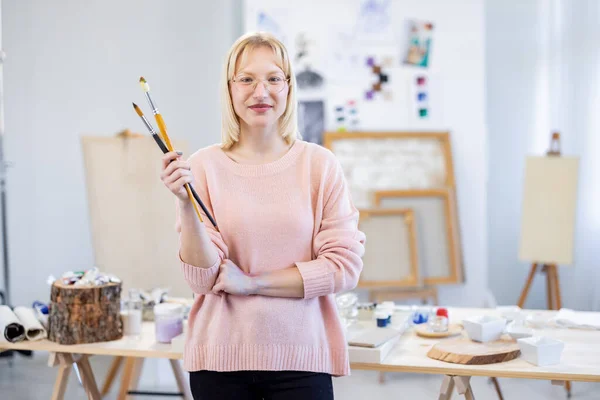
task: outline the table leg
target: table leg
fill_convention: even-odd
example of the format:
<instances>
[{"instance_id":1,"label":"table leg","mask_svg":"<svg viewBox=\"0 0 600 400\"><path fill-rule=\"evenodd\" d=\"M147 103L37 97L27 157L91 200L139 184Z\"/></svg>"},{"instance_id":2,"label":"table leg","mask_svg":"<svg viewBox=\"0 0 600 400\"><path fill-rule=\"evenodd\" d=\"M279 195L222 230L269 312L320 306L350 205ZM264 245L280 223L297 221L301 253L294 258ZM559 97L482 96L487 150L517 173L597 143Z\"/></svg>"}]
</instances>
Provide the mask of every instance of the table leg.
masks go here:
<instances>
[{"instance_id":1,"label":"table leg","mask_svg":"<svg viewBox=\"0 0 600 400\"><path fill-rule=\"evenodd\" d=\"M54 366L58 365L58 372L53 391L52 395L51 400L63 400L67 385L72 363L62 363L59 356L54 353L51 353L48 365L50 366Z\"/></svg>"},{"instance_id":2,"label":"table leg","mask_svg":"<svg viewBox=\"0 0 600 400\"><path fill-rule=\"evenodd\" d=\"M439 400L449 400L451 399L453 390L455 385L453 377L451 376L446 375L443 380L440 390L440 393Z\"/></svg>"},{"instance_id":3,"label":"table leg","mask_svg":"<svg viewBox=\"0 0 600 400\"><path fill-rule=\"evenodd\" d=\"M91 366L89 362L88 355L82 355L80 359L76 362L78 366L80 371L81 379L83 386L90 400L100 400L101 396L97 386L95 380Z\"/></svg>"},{"instance_id":4,"label":"table leg","mask_svg":"<svg viewBox=\"0 0 600 400\"><path fill-rule=\"evenodd\" d=\"M125 363L122 375L121 384L120 390L117 399L120 400L126 400L128 396L129 387L130 387L133 375L136 362L136 357L128 357L125 359Z\"/></svg>"},{"instance_id":5,"label":"table leg","mask_svg":"<svg viewBox=\"0 0 600 400\"><path fill-rule=\"evenodd\" d=\"M474 400L474 396L470 385L470 378L472 377L464 376L454 376L453 379L455 382L457 389L458 393L464 395L466 400Z\"/></svg>"},{"instance_id":6,"label":"table leg","mask_svg":"<svg viewBox=\"0 0 600 400\"><path fill-rule=\"evenodd\" d=\"M113 360L109 369L109 371L105 381L101 390L101 394L104 398L110 391L111 387L120 367L123 362L124 357L120 356L116 356Z\"/></svg>"},{"instance_id":7,"label":"table leg","mask_svg":"<svg viewBox=\"0 0 600 400\"><path fill-rule=\"evenodd\" d=\"M189 385L189 379L186 379L184 373L178 360L169 360L176 380L179 391L183 394L183 398L186 400L193 400L193 399Z\"/></svg>"},{"instance_id":8,"label":"table leg","mask_svg":"<svg viewBox=\"0 0 600 400\"><path fill-rule=\"evenodd\" d=\"M490 379L493 384L498 395L499 400L504 400L503 397L497 378L493 377L491 378Z\"/></svg>"}]
</instances>

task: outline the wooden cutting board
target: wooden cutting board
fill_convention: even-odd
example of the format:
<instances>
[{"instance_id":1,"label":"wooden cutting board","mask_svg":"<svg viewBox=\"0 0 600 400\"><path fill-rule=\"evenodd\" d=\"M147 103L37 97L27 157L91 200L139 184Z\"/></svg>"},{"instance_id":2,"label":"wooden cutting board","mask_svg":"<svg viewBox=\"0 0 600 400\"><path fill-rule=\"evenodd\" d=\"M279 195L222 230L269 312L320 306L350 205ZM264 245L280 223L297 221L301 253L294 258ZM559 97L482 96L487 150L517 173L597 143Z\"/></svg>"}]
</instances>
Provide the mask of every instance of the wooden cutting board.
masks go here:
<instances>
[{"instance_id":1,"label":"wooden cutting board","mask_svg":"<svg viewBox=\"0 0 600 400\"><path fill-rule=\"evenodd\" d=\"M445 340L438 343L431 348L427 354L430 358L447 362L461 364L477 365L490 364L508 361L517 358L520 354L520 350L518 344L512 339L501 339L496 341L484 343L475 342L465 337L460 337L462 338Z\"/></svg>"}]
</instances>

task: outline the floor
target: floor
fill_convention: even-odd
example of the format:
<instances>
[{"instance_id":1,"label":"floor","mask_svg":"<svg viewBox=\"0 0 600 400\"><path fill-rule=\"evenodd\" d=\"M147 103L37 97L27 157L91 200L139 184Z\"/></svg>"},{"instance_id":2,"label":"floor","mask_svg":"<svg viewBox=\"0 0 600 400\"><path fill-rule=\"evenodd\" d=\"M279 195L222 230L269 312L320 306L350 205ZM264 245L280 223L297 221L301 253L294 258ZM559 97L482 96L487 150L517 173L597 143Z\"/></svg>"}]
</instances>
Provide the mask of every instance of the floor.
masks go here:
<instances>
[{"instance_id":1,"label":"floor","mask_svg":"<svg viewBox=\"0 0 600 400\"><path fill-rule=\"evenodd\" d=\"M378 379L379 373L371 371L353 371L351 376L334 379L334 383L336 400L389 399L437 399L442 377L433 375L403 374L387 373L385 383L379 384ZM51 394L56 371L46 366L47 353L36 353L31 358L18 355L14 356L11 367L7 359L0 358L0 400L48 400ZM499 379L505 399L548 400L566 399L566 393L562 387L552 385L547 381L529 380ZM585 400L600 399L600 383L574 383L572 400ZM475 377L471 382L476 399L493 400L498 399L492 386L486 378ZM111 360L107 357L93 357L91 361L99 386L103 381ZM85 394L78 382L75 374L71 374L65 399L70 400L85 399ZM164 396L134 396L134 400L163 400L176 398ZM141 390L175 391L175 387L153 387L146 385ZM115 400L117 388L115 387L106 399ZM454 395L454 399L462 399L462 396Z\"/></svg>"}]
</instances>

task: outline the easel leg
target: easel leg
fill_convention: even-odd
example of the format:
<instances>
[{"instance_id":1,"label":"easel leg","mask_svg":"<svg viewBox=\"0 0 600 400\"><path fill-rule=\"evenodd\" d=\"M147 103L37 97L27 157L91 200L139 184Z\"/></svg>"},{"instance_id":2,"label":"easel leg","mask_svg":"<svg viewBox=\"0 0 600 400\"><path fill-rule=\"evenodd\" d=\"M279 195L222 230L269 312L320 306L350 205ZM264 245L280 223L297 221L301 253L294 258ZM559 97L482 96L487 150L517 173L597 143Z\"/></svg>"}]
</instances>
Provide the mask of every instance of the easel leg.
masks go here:
<instances>
[{"instance_id":1,"label":"easel leg","mask_svg":"<svg viewBox=\"0 0 600 400\"><path fill-rule=\"evenodd\" d=\"M554 293L555 295L554 286L554 277L552 271L551 265L543 265L542 272L546 273L547 297L547 310L555 310L554 303Z\"/></svg>"},{"instance_id":2,"label":"easel leg","mask_svg":"<svg viewBox=\"0 0 600 400\"><path fill-rule=\"evenodd\" d=\"M118 356L113 359L109 371L105 381L101 390L101 394L104 398L110 391L111 387L120 367L123 362L123 356Z\"/></svg>"},{"instance_id":3,"label":"easel leg","mask_svg":"<svg viewBox=\"0 0 600 400\"><path fill-rule=\"evenodd\" d=\"M533 263L535 264L532 264L528 278L520 296L518 303L519 307L523 308L525 302L528 295L528 293L532 284L538 266L537 263Z\"/></svg>"},{"instance_id":4,"label":"easel leg","mask_svg":"<svg viewBox=\"0 0 600 400\"><path fill-rule=\"evenodd\" d=\"M562 300L561 295L560 284L557 265L554 264L549 266L550 268L550 272L552 276L553 288L553 301L556 307L555 310L560 310L562 307ZM571 397L571 381L566 381L564 386L567 392L568 399Z\"/></svg>"}]
</instances>

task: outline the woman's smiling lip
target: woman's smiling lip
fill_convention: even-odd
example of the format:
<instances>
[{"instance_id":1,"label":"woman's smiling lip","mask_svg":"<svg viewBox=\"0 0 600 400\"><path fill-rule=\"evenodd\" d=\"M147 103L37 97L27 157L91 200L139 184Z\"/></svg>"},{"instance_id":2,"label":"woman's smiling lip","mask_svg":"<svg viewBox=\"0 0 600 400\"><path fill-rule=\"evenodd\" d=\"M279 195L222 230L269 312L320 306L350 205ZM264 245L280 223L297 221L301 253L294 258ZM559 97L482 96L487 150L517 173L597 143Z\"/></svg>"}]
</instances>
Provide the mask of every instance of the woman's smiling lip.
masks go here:
<instances>
[{"instance_id":1,"label":"woman's smiling lip","mask_svg":"<svg viewBox=\"0 0 600 400\"><path fill-rule=\"evenodd\" d=\"M267 104L262 103L260 104L251 105L249 108L257 112L265 112L272 108L272 106Z\"/></svg>"}]
</instances>

